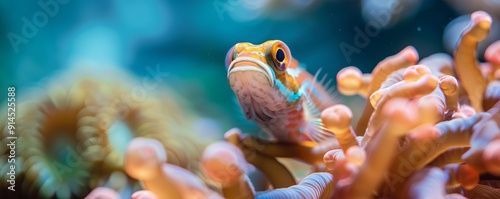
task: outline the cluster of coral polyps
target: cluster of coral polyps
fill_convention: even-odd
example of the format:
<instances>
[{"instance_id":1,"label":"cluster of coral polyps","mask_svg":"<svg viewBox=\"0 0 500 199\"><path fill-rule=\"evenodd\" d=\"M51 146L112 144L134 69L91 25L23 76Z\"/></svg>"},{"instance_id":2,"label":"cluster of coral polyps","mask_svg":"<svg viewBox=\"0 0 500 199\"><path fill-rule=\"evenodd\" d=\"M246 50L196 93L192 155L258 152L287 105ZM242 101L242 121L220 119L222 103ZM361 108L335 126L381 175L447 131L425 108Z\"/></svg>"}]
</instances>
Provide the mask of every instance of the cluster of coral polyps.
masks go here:
<instances>
[{"instance_id":1,"label":"cluster of coral polyps","mask_svg":"<svg viewBox=\"0 0 500 199\"><path fill-rule=\"evenodd\" d=\"M334 198L500 198L500 180L500 161L500 41L490 45L484 56L487 63L479 63L476 57L476 45L488 35L492 19L487 13L478 11L472 14L469 26L463 33L453 57L443 54L432 55L419 61L418 54L414 48L408 47L400 52L381 61L370 74L362 74L356 67L347 67L337 74L338 90L345 95L358 94L367 98L366 107L356 127L351 127L352 112L345 105L335 105L323 111L321 117L323 124L335 134L341 147L333 148L328 143L314 146L271 142L244 135L237 128L229 130L225 135L226 141L215 143L207 147L202 155L201 164L205 176L220 186L218 190L208 188L193 173L166 162L168 158L160 143L152 139L137 138L130 142L125 157L125 170L128 175L141 181L145 189L132 194L133 199L176 198ZM293 158L314 165L315 172L297 182L291 171L277 160L278 157ZM112 189L100 188L89 194L88 199L100 196L118 197ZM259 182L250 176L256 168L267 177ZM488 174L490 179L481 178L480 174Z\"/></svg>"},{"instance_id":2,"label":"cluster of coral polyps","mask_svg":"<svg viewBox=\"0 0 500 199\"><path fill-rule=\"evenodd\" d=\"M118 69L94 71L83 71L76 69L72 69L48 80L41 86L28 91L20 92L18 104L16 132L17 137L15 166L11 162L7 163L8 149L1 147L0 156L0 169L3 174L7 173L11 165L16 167L16 193L7 189L8 184L6 175L2 175L0 184L1 190L0 195L4 196L8 192L16 198L83 198L93 189L100 186L108 186L118 191L127 189L131 192L138 187L137 181L128 178L123 170L123 156L126 143L134 137L143 137L155 139L161 143L169 157L169 163L188 169L194 173L201 173L198 161L205 144L193 138L192 127L196 118L185 107L180 99L165 87L158 88L144 87L132 76ZM4 147L9 141L5 118L0 118L0 141Z\"/></svg>"}]
</instances>

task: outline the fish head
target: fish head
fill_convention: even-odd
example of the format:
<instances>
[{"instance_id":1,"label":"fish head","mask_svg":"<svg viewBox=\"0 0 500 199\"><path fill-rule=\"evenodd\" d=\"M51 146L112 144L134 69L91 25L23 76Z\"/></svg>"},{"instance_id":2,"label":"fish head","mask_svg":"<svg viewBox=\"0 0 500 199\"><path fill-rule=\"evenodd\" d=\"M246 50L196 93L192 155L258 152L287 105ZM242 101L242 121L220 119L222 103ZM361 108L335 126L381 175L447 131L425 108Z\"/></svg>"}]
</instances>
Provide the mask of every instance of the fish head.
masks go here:
<instances>
[{"instance_id":1,"label":"fish head","mask_svg":"<svg viewBox=\"0 0 500 199\"><path fill-rule=\"evenodd\" d=\"M258 119L263 120L271 118L278 114L288 107L295 105L300 98L299 86L294 76L289 74L289 69L293 60L289 48L284 42L277 40L272 40L259 45L255 45L250 43L239 43L232 47L228 52L226 58L227 77L231 88L234 92L244 112L248 119Z\"/></svg>"}]
</instances>

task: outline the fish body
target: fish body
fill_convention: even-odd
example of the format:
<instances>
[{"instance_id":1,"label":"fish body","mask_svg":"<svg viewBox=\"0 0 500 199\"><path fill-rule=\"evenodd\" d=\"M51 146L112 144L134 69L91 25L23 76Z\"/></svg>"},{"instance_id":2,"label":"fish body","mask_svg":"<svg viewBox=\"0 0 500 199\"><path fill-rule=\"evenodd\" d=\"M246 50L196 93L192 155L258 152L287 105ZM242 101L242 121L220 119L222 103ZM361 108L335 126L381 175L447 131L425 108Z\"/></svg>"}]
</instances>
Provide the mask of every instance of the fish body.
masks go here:
<instances>
[{"instance_id":1,"label":"fish body","mask_svg":"<svg viewBox=\"0 0 500 199\"><path fill-rule=\"evenodd\" d=\"M277 40L271 40L258 45L247 43L238 43L230 49L226 57L227 75L230 87L234 92L247 119L256 122L263 130L271 135L279 142L300 143L308 141L312 141L317 143L335 137L321 124L320 115L321 111L334 104L335 100L327 89L322 85L325 79L317 81L318 72L313 76L300 66L298 61L292 58L289 48L284 42Z\"/></svg>"}]
</instances>

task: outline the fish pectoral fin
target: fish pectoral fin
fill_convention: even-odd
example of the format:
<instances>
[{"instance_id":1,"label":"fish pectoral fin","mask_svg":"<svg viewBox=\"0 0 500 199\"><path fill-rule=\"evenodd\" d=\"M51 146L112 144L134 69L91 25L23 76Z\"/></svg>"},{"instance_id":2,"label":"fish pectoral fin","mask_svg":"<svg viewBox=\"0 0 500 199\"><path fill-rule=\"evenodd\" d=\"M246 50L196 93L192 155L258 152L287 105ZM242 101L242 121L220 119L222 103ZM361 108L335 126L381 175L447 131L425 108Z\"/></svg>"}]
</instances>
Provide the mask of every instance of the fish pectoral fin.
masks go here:
<instances>
[{"instance_id":1,"label":"fish pectoral fin","mask_svg":"<svg viewBox=\"0 0 500 199\"><path fill-rule=\"evenodd\" d=\"M334 134L329 130L325 127L321 120L321 115L320 117L321 112L316 106L315 104L310 101L312 100L307 99L304 101L304 105L305 121L306 123L304 128L303 131L311 140L317 143L319 143L323 142L327 140L334 139L336 138Z\"/></svg>"},{"instance_id":2,"label":"fish pectoral fin","mask_svg":"<svg viewBox=\"0 0 500 199\"><path fill-rule=\"evenodd\" d=\"M320 119L316 119L319 121L307 121L306 127L304 129L305 132L308 137L313 141L317 143L321 143L327 140L335 139L336 138L333 132L332 132L325 128Z\"/></svg>"}]
</instances>

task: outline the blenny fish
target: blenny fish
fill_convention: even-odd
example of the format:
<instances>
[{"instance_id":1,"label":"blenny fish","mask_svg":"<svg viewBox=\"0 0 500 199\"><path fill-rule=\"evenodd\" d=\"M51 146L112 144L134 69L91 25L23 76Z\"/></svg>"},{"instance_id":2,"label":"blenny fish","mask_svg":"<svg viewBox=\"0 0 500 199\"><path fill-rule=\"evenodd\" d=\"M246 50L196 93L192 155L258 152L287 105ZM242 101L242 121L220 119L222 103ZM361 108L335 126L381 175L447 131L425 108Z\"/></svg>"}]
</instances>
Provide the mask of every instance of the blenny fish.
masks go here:
<instances>
[{"instance_id":1,"label":"blenny fish","mask_svg":"<svg viewBox=\"0 0 500 199\"><path fill-rule=\"evenodd\" d=\"M309 141L319 142L336 137L324 127L320 118L321 111L336 103L333 91L327 88L330 81L325 84L326 76L318 80L319 70L314 76L307 72L291 55L290 49L284 42L277 40L270 40L259 45L255 45L247 42L235 44L228 52L226 58L227 77L231 88L234 92L246 118L257 123L263 130L271 135L277 142L298 143Z\"/></svg>"}]
</instances>

